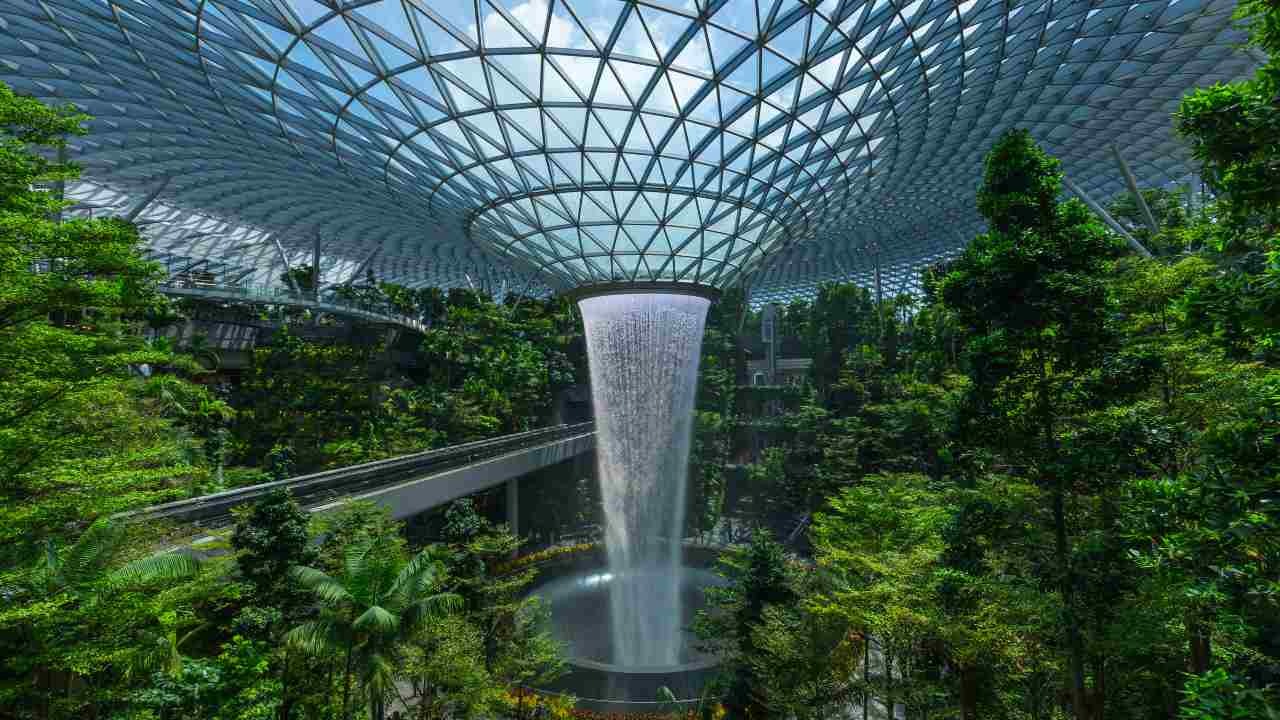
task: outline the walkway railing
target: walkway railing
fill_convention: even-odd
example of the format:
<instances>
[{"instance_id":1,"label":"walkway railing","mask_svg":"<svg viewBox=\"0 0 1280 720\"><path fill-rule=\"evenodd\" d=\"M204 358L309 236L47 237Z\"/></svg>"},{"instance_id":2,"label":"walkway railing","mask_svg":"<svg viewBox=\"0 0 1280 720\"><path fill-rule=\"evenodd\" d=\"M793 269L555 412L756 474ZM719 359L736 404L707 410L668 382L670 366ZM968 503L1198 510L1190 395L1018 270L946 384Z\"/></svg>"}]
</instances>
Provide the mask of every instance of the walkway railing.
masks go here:
<instances>
[{"instance_id":1,"label":"walkway railing","mask_svg":"<svg viewBox=\"0 0 1280 720\"><path fill-rule=\"evenodd\" d=\"M286 288L272 287L225 285L194 280L174 279L159 286L160 292L170 296L284 305L351 317L379 323L393 324L418 332L425 332L427 326L419 320L372 305L345 300L332 295L316 298L314 294L300 293Z\"/></svg>"},{"instance_id":2,"label":"walkway railing","mask_svg":"<svg viewBox=\"0 0 1280 720\"><path fill-rule=\"evenodd\" d=\"M536 430L483 440L295 477L164 504L119 515L120 519L131 521L164 520L197 524L209 530L230 524L232 508L251 503L278 488L287 488L302 508L314 508L414 478L446 471L533 447L594 433L594 423L580 423Z\"/></svg>"}]
</instances>

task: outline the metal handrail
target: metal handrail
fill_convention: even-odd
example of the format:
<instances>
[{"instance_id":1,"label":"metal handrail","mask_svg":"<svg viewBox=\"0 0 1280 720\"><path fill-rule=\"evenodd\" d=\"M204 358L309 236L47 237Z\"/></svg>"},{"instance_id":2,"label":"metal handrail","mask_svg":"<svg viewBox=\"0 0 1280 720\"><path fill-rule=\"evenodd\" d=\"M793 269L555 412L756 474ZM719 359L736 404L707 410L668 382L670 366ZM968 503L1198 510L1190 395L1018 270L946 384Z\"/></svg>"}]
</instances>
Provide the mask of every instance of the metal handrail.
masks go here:
<instances>
[{"instance_id":1,"label":"metal handrail","mask_svg":"<svg viewBox=\"0 0 1280 720\"><path fill-rule=\"evenodd\" d=\"M396 482L428 469L441 472L499 456L511 451L557 440L587 435L594 432L594 423L588 422L529 431L359 464L162 504L117 515L117 519L129 521L167 519L184 521L225 520L232 508L252 502L281 487L289 489L301 506L313 506Z\"/></svg>"},{"instance_id":2,"label":"metal handrail","mask_svg":"<svg viewBox=\"0 0 1280 720\"><path fill-rule=\"evenodd\" d=\"M331 295L321 297L299 293L289 289L270 286L247 286L206 283L195 280L170 280L159 285L160 292L171 295L218 298L255 301L271 304L284 304L359 317L372 320L397 324L418 332L424 332L428 327L420 320L371 305L346 301Z\"/></svg>"}]
</instances>

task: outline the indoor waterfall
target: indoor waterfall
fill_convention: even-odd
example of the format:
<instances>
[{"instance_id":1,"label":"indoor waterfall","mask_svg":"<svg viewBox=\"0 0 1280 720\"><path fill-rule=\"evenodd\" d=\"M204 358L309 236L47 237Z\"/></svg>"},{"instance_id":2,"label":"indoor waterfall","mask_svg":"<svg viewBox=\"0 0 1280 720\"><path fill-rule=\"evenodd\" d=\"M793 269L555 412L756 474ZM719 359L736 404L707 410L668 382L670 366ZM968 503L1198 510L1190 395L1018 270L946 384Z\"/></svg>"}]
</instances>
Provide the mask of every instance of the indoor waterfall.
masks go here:
<instances>
[{"instance_id":1,"label":"indoor waterfall","mask_svg":"<svg viewBox=\"0 0 1280 720\"><path fill-rule=\"evenodd\" d=\"M579 301L584 320L597 434L597 456L605 516L611 592L613 663L628 666L658 666L679 663L682 638L680 580L689 454L701 343L709 300L698 296L660 293L604 294Z\"/></svg>"}]
</instances>

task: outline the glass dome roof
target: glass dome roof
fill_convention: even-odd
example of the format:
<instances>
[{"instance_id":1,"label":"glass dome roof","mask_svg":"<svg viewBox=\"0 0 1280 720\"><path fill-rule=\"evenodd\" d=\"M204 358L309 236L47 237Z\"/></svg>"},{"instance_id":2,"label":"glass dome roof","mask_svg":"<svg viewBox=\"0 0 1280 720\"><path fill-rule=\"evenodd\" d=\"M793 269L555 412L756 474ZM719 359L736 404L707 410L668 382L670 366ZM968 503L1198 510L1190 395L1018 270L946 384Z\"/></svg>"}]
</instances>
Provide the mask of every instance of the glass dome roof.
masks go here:
<instances>
[{"instance_id":1,"label":"glass dome roof","mask_svg":"<svg viewBox=\"0 0 1280 720\"><path fill-rule=\"evenodd\" d=\"M1123 188L1110 148L1116 143L1143 183L1164 185L1190 176L1185 153L1170 132L1169 115L1186 88L1241 76L1257 61L1234 47L1242 39L1225 1L991 0L449 0L7 0L0 12L0 80L47 100L74 103L97 118L72 153L86 174L70 191L82 211L128 212L143 223L156 253L269 279L277 273L274 241L306 263L317 251L328 283L368 268L381 278L411 285L473 283L556 291L602 282L660 280L723 286L746 282L760 299L785 299L829 278L866 282L876 257L893 287L910 282L911 269L953 253L981 228L972 203L983 154L1005 128L1026 127L1056 155L1077 184L1103 198Z\"/></svg>"}]
</instances>

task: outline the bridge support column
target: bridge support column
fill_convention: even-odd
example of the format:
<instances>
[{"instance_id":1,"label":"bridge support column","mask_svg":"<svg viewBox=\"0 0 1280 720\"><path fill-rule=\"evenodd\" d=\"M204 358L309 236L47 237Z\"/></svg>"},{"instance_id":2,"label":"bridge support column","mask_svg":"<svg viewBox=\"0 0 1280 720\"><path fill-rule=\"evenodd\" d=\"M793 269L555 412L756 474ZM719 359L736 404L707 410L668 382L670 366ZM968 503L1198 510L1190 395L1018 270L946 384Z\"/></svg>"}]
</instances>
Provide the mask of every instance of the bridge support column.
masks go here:
<instances>
[{"instance_id":1,"label":"bridge support column","mask_svg":"<svg viewBox=\"0 0 1280 720\"><path fill-rule=\"evenodd\" d=\"M519 509L518 486L519 478L512 478L506 482L506 509L507 523L512 534L519 537Z\"/></svg>"}]
</instances>

